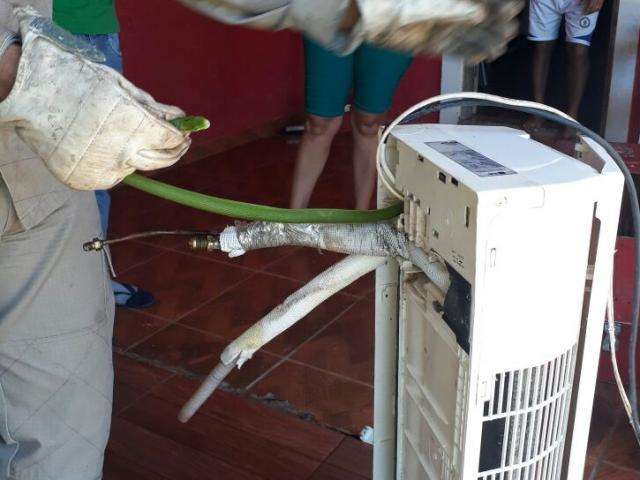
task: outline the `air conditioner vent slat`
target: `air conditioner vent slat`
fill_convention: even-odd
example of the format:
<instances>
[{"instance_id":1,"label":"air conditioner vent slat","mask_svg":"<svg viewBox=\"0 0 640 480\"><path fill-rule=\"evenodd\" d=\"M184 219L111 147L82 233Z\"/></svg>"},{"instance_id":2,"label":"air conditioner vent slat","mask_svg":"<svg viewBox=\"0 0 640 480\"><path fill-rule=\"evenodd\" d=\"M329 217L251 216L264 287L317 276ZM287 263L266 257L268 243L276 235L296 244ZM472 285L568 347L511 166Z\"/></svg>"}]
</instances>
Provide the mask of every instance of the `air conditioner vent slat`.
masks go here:
<instances>
[{"instance_id":1,"label":"air conditioner vent slat","mask_svg":"<svg viewBox=\"0 0 640 480\"><path fill-rule=\"evenodd\" d=\"M571 382L574 366L574 357L576 346L560 356L544 364L526 369L503 372L496 375L492 398L487 402L490 407L486 409L483 421L483 442L481 453L479 480L489 480L497 478L504 478L510 480L555 480L559 478L566 427L567 413L571 396ZM496 458L500 458L500 462L496 466Z\"/></svg>"}]
</instances>

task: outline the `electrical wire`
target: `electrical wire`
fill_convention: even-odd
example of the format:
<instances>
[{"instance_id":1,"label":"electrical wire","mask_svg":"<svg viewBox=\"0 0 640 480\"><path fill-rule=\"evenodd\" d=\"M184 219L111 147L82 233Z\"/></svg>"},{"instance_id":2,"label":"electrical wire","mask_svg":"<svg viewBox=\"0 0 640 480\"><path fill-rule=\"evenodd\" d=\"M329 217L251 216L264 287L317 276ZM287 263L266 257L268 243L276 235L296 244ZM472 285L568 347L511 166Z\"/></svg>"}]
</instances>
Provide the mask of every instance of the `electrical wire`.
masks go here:
<instances>
[{"instance_id":1,"label":"electrical wire","mask_svg":"<svg viewBox=\"0 0 640 480\"><path fill-rule=\"evenodd\" d=\"M392 130L397 126L405 122L411 121L415 118L425 115L427 110L436 105L445 102L457 100L483 100L497 102L503 105L507 105L517 107L528 107L543 110L555 114L564 118L569 121L577 123L574 119L563 112L552 107L546 105L528 101L511 99L498 96L475 92L465 92L461 93L446 94L432 97L416 104L403 112L390 124L386 128L379 141L376 156L376 165L380 179L389 192L399 199L403 199L403 194L394 187L395 179L386 161L386 142ZM429 110L428 113L430 113L438 110Z\"/></svg>"},{"instance_id":2,"label":"electrical wire","mask_svg":"<svg viewBox=\"0 0 640 480\"><path fill-rule=\"evenodd\" d=\"M617 348L616 344L617 342L615 328L614 303L613 292L613 267L610 284L609 295L607 301L606 313L607 321L609 344L611 355L610 355L614 377L623 405L623 407L629 419L633 419L633 410L625 390L620 373L616 353ZM640 436L636 430L636 426L632 420L631 422L632 427L636 433L636 440L640 446Z\"/></svg>"},{"instance_id":3,"label":"electrical wire","mask_svg":"<svg viewBox=\"0 0 640 480\"><path fill-rule=\"evenodd\" d=\"M542 104L508 99L491 95L474 93L461 93L431 98L419 103L407 110L391 123L380 138L377 153L377 166L381 181L392 194L402 200L403 196L395 187L395 178L386 162L385 143L394 127L408 120L412 120L427 114L449 108L487 106L522 112L547 119L553 122L573 129L600 145L619 167L624 177L627 194L630 200L635 249L634 277L635 281L632 305L631 332L628 355L629 363L629 393L623 395L623 401L629 401L631 408L631 423L638 441L640 444L640 421L638 417L637 378L636 366L640 309L640 207L633 177L619 153L602 137L562 112Z\"/></svg>"}]
</instances>

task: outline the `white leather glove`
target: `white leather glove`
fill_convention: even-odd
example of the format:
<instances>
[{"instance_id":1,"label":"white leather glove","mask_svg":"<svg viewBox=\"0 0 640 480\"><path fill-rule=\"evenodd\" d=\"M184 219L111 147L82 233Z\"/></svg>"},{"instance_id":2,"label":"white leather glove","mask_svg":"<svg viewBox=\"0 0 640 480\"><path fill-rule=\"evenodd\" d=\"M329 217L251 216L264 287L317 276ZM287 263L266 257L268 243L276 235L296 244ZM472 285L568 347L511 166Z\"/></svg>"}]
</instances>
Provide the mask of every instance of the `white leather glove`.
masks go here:
<instances>
[{"instance_id":1,"label":"white leather glove","mask_svg":"<svg viewBox=\"0 0 640 480\"><path fill-rule=\"evenodd\" d=\"M362 26L365 41L378 44L388 48L417 53L426 53L438 55L445 54L460 56L473 63L485 60L492 60L502 55L506 51L507 43L518 34L517 16L524 6L521 0L357 0L360 9Z\"/></svg>"},{"instance_id":2,"label":"white leather glove","mask_svg":"<svg viewBox=\"0 0 640 480\"><path fill-rule=\"evenodd\" d=\"M115 71L91 61L86 55L93 53L96 60L100 58L99 52L91 52L89 44L81 44L29 7L21 7L14 11L19 21L22 40L22 54L15 83L9 95L0 105L0 128L14 128L19 136L39 156L58 179L72 188L83 190L108 189L136 170L153 170L173 165L186 152L190 144L190 139L167 121L184 115L180 109L159 104L149 95L136 87Z\"/></svg>"},{"instance_id":3,"label":"white leather glove","mask_svg":"<svg viewBox=\"0 0 640 480\"><path fill-rule=\"evenodd\" d=\"M364 42L411 53L448 54L464 57L472 62L495 58L503 53L509 40L517 34L518 24L515 17L523 8L523 0L178 0L194 9L221 22L261 29L274 30L289 28L302 31L328 48L347 54ZM356 3L360 16L360 21L348 31L341 26L345 13L352 1Z\"/></svg>"}]
</instances>

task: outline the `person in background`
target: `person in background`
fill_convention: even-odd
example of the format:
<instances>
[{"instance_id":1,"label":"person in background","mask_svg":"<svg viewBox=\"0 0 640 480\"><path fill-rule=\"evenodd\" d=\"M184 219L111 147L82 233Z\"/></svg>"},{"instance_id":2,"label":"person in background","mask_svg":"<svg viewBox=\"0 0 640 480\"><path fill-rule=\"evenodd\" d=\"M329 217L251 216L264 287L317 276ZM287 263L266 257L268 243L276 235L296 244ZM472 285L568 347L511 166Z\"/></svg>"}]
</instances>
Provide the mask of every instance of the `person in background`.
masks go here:
<instances>
[{"instance_id":1,"label":"person in background","mask_svg":"<svg viewBox=\"0 0 640 480\"><path fill-rule=\"evenodd\" d=\"M555 43L558 38L560 26L564 16L566 35L566 72L568 97L566 113L577 120L589 73L589 49L591 41L604 0L531 0L529 18L529 40L534 42L532 75L534 100L544 104L550 65ZM542 120L536 118L527 123L527 129L534 131L542 125Z\"/></svg>"},{"instance_id":2,"label":"person in background","mask_svg":"<svg viewBox=\"0 0 640 480\"><path fill-rule=\"evenodd\" d=\"M290 203L291 208L306 208L316 183L327 161L333 139L342 126L343 115L349 94L353 89L354 99L351 121L353 134L353 160L355 184L355 207L364 211L369 208L375 187L376 171L375 161L378 131L391 104L396 88L412 61L411 56L366 44L361 45L352 55L339 56L305 36L304 41L305 63L305 95L306 127L297 157Z\"/></svg>"},{"instance_id":3,"label":"person in background","mask_svg":"<svg viewBox=\"0 0 640 480\"><path fill-rule=\"evenodd\" d=\"M105 64L122 74L123 67L119 41L119 25L113 0L53 0L53 21L61 27L93 45L105 56ZM136 286L116 281L112 279L111 284L113 291L116 305L134 309L146 308L152 305L155 300L152 294ZM106 237L108 229L110 208L110 196L107 190L100 190L95 192L98 205L103 236Z\"/></svg>"}]
</instances>

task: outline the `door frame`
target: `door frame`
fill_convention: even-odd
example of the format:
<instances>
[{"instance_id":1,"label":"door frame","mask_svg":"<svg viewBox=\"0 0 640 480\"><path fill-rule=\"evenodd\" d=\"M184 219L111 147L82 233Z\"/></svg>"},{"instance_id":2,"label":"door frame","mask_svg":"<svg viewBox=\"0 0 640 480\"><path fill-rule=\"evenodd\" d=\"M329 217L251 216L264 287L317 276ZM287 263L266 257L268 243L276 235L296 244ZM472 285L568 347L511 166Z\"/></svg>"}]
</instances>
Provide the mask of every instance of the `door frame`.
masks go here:
<instances>
[{"instance_id":1,"label":"door frame","mask_svg":"<svg viewBox=\"0 0 640 480\"><path fill-rule=\"evenodd\" d=\"M634 105L634 95L640 95L638 84L639 71L640 39L640 0L619 0L616 34L614 40L614 47L606 125L605 135L608 141L640 143L640 138L632 138L632 128L631 121L634 113L633 108L639 108L637 100Z\"/></svg>"}]
</instances>

